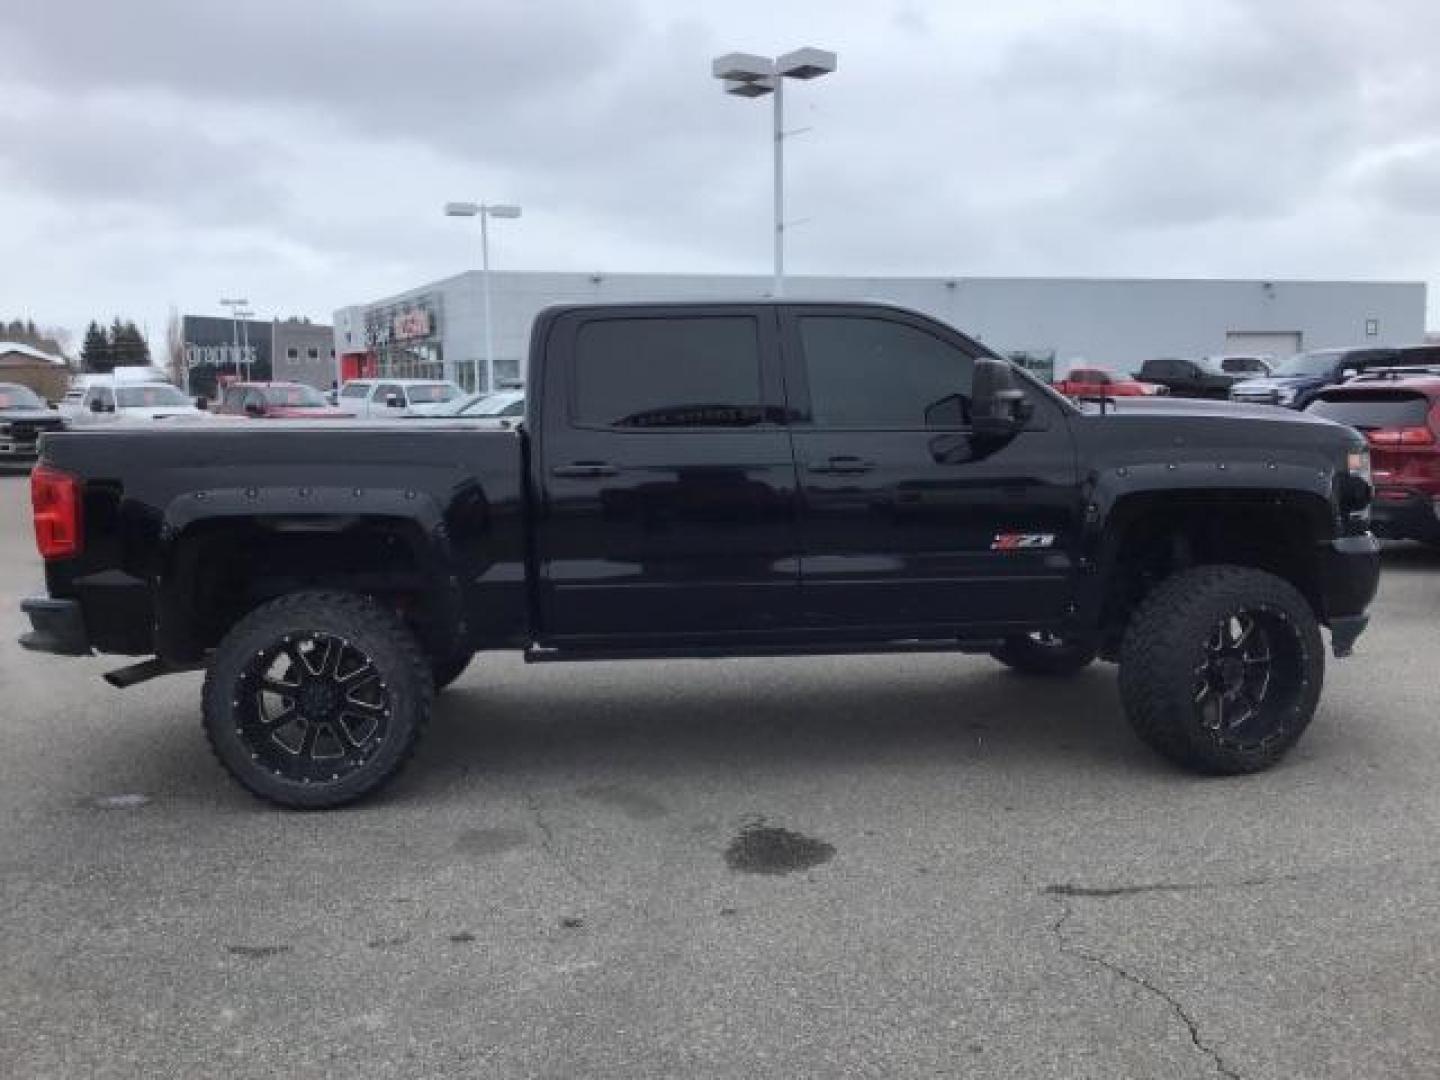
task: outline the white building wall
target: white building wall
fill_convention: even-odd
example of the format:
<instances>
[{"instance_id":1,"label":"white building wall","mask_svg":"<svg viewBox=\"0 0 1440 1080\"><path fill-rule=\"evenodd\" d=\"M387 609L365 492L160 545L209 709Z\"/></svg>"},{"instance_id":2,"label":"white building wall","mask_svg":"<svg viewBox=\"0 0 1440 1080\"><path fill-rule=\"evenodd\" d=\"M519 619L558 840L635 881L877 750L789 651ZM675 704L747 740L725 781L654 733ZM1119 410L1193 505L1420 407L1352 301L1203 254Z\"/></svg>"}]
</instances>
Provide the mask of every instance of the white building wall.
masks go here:
<instances>
[{"instance_id":1,"label":"white building wall","mask_svg":"<svg viewBox=\"0 0 1440 1080\"><path fill-rule=\"evenodd\" d=\"M865 299L892 302L936 316L999 350L1055 350L1059 372L1078 359L1128 372L1148 358L1167 355L1192 356L1223 352L1228 332L1297 332L1305 349L1358 344L1405 344L1423 341L1427 290L1423 283L1196 280L977 278L788 277L785 296L794 299ZM539 310L554 303L768 298L772 280L767 276L503 272L491 275L497 370L523 365L532 321ZM483 308L480 272L468 272L390 298L336 311L337 350L350 351L340 340L342 328L361 318L362 309L424 295L438 296L447 371L484 356Z\"/></svg>"}]
</instances>

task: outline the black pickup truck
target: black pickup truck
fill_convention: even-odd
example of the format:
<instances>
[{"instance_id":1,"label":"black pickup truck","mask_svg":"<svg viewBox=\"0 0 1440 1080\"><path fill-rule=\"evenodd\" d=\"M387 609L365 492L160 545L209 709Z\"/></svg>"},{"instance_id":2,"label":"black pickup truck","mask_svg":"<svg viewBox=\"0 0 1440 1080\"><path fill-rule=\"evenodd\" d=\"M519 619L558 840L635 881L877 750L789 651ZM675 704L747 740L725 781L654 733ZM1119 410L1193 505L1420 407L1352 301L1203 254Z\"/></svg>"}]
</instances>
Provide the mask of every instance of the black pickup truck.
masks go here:
<instances>
[{"instance_id":1,"label":"black pickup truck","mask_svg":"<svg viewBox=\"0 0 1440 1080\"><path fill-rule=\"evenodd\" d=\"M1364 629L1380 571L1376 543L1366 528L1370 487L1365 442L1349 428L1290 412L1196 402L1145 402L1088 414L948 325L881 304L755 303L552 307L534 325L525 422L507 431L456 420L413 425L339 422L137 428L47 435L31 486L49 596L27 600L28 648L71 656L100 652L147 658L106 676L119 687L170 671L204 667L203 726L221 762L249 791L292 808L334 807L376 790L396 773L416 746L436 692L456 678L476 650L519 649L532 661L940 650L989 653L1021 673L1066 676L1098 658L1119 661L1122 702L1138 735L1171 760L1197 771L1239 774L1272 765L1299 737L1315 712L1324 673L1323 625L1343 657Z\"/></svg>"}]
</instances>

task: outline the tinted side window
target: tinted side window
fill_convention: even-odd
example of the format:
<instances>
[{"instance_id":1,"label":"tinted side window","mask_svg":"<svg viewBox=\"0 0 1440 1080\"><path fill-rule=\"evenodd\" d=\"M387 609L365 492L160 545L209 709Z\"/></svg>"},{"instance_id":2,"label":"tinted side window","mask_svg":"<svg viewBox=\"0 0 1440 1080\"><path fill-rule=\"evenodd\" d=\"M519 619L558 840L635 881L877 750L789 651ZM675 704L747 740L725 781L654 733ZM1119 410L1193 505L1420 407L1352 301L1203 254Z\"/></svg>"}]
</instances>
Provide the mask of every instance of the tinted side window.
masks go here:
<instances>
[{"instance_id":1,"label":"tinted side window","mask_svg":"<svg viewBox=\"0 0 1440 1080\"><path fill-rule=\"evenodd\" d=\"M974 360L959 348L926 331L905 324L877 318L842 316L801 316L799 324L811 404L811 420L818 426L916 429L963 426L969 422Z\"/></svg>"},{"instance_id":2,"label":"tinted side window","mask_svg":"<svg viewBox=\"0 0 1440 1080\"><path fill-rule=\"evenodd\" d=\"M752 317L720 317L601 319L582 324L576 336L573 375L573 418L579 425L629 428L726 427L753 425L763 420L758 327Z\"/></svg>"}]
</instances>

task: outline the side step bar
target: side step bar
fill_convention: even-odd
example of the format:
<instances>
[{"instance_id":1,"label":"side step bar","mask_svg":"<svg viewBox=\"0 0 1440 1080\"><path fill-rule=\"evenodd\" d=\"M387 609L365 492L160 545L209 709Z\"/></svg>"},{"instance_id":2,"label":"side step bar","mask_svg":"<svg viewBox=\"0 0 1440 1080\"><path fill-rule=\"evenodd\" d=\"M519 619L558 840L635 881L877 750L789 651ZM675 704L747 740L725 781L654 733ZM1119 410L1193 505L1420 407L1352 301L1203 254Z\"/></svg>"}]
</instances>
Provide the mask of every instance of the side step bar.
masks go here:
<instances>
[{"instance_id":1,"label":"side step bar","mask_svg":"<svg viewBox=\"0 0 1440 1080\"><path fill-rule=\"evenodd\" d=\"M164 675L199 669L200 665L174 666L156 657L103 674L104 680L112 686L119 689L125 689Z\"/></svg>"},{"instance_id":2,"label":"side step bar","mask_svg":"<svg viewBox=\"0 0 1440 1080\"><path fill-rule=\"evenodd\" d=\"M526 663L675 659L763 658L770 657L960 652L965 653L987 653L1003 644L1002 638L980 640L934 639L903 639L894 641L813 643L800 644L746 643L719 646L699 645L683 645L660 647L563 647L531 646L524 653Z\"/></svg>"}]
</instances>

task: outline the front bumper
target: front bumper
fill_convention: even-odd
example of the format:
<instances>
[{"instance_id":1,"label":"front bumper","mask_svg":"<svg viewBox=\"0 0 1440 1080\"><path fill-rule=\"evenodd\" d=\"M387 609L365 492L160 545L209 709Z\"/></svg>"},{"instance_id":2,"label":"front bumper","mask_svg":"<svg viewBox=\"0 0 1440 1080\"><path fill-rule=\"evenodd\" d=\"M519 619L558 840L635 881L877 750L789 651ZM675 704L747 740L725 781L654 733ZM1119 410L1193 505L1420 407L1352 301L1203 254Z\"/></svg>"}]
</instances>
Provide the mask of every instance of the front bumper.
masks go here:
<instances>
[{"instance_id":1,"label":"front bumper","mask_svg":"<svg viewBox=\"0 0 1440 1080\"><path fill-rule=\"evenodd\" d=\"M89 656L92 651L80 606L76 601L45 598L31 598L22 601L21 609L29 618L33 629L19 637L19 642L25 649L65 656Z\"/></svg>"},{"instance_id":2,"label":"front bumper","mask_svg":"<svg viewBox=\"0 0 1440 1080\"><path fill-rule=\"evenodd\" d=\"M1379 541L1369 532L1358 536L1347 536L1332 540L1323 546L1321 553L1321 576L1324 621L1331 630L1332 650L1337 658L1349 656L1355 642L1367 627L1369 619L1366 610L1375 597L1378 588L1381 565Z\"/></svg>"}]
</instances>

